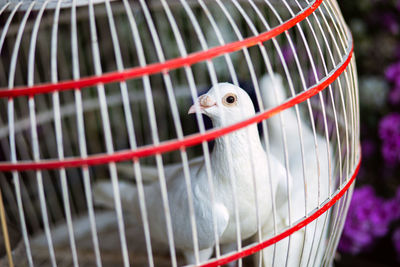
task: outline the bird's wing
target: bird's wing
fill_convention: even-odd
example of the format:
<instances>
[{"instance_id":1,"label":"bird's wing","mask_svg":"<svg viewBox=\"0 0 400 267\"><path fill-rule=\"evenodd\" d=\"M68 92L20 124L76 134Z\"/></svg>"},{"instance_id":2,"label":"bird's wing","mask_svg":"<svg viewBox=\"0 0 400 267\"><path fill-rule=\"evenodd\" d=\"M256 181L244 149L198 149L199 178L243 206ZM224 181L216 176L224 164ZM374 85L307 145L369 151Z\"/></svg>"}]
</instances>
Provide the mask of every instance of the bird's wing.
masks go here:
<instances>
[{"instance_id":1,"label":"bird's wing","mask_svg":"<svg viewBox=\"0 0 400 267\"><path fill-rule=\"evenodd\" d=\"M293 177L290 172L288 172L278 159L271 155L270 159L272 163L273 173L277 180L277 189L275 195L277 214L282 218L288 218L288 204L289 194L288 187L293 188Z\"/></svg>"},{"instance_id":2,"label":"bird's wing","mask_svg":"<svg viewBox=\"0 0 400 267\"><path fill-rule=\"evenodd\" d=\"M219 237L224 233L228 225L229 219L229 212L227 208L221 203L216 203L214 206L216 215L217 229L217 233Z\"/></svg>"},{"instance_id":3,"label":"bird's wing","mask_svg":"<svg viewBox=\"0 0 400 267\"><path fill-rule=\"evenodd\" d=\"M159 177L157 166L143 165L142 163L140 166L140 170L142 177L143 183L149 183L158 181ZM118 174L122 177L128 179L135 179L135 174L132 163L121 163L117 165ZM182 161L177 163L169 164L163 166L164 170L165 176L167 180L172 177L175 176L177 171L182 168ZM193 159L189 161L189 167L191 168L196 165L204 161L203 156L193 158Z\"/></svg>"},{"instance_id":4,"label":"bird's wing","mask_svg":"<svg viewBox=\"0 0 400 267\"><path fill-rule=\"evenodd\" d=\"M215 243L215 237L213 211L215 211L216 218L217 235L220 237L227 227L229 220L229 213L226 207L220 203L211 203L208 192L208 184L203 176L205 176L202 157L190 161L190 171L192 182L197 184L198 191L193 191L194 210L198 235L198 241L200 249L212 247ZM176 247L182 249L190 249L193 244L192 239L192 226L189 219L190 215L189 211L185 179L182 169L182 164L177 164L167 170L173 175L167 181L168 197ZM159 183L155 182L144 186L144 188L150 228L152 233L152 237L156 240L165 242L167 239L167 233L166 224ZM95 203L110 208L114 208L114 193L111 181L100 181L93 184L93 195ZM119 181L119 186L122 206L126 210L132 211L138 216L138 199L137 189L135 185L129 182ZM196 183L200 180L204 182ZM199 176L203 178L199 180Z\"/></svg>"},{"instance_id":5,"label":"bird's wing","mask_svg":"<svg viewBox=\"0 0 400 267\"><path fill-rule=\"evenodd\" d=\"M98 181L93 186L93 195L94 203L99 206L103 206L109 208L114 208L114 190L111 181ZM125 208L130 207L136 196L137 192L136 186L128 182L119 181L118 186L119 184L119 188L120 194L122 207Z\"/></svg>"},{"instance_id":6,"label":"bird's wing","mask_svg":"<svg viewBox=\"0 0 400 267\"><path fill-rule=\"evenodd\" d=\"M157 181L158 177L158 175L157 168L154 166L140 165L140 171L142 175L143 182L152 182ZM134 165L130 162L131 163L121 163L117 165L117 169L119 176L125 179L133 179L135 178L135 174L133 166Z\"/></svg>"},{"instance_id":7,"label":"bird's wing","mask_svg":"<svg viewBox=\"0 0 400 267\"><path fill-rule=\"evenodd\" d=\"M225 231L228 225L229 219L229 213L227 208L221 203L215 203L213 207L206 205L201 208L195 207L196 225L197 225L198 239L199 247L202 249L215 245L215 232L213 220L213 210L215 211L216 227L216 233L219 239Z\"/></svg>"},{"instance_id":8,"label":"bird's wing","mask_svg":"<svg viewBox=\"0 0 400 267\"><path fill-rule=\"evenodd\" d=\"M210 198L209 187L207 176L203 161L198 160L193 162L190 170L192 185L192 195L194 215L196 223L198 243L200 249L211 247L215 244L215 236L214 219L215 219L217 234L219 238L227 227L229 220L229 212L223 203L216 201L212 202ZM189 248L193 245L192 236L192 226L189 219L191 217L188 200L187 188L183 174L179 172L180 176L170 180L168 184L168 195L176 245L181 248L185 247ZM157 209L157 207L151 207L149 202L148 208ZM212 216L215 211L215 218Z\"/></svg>"}]
</instances>

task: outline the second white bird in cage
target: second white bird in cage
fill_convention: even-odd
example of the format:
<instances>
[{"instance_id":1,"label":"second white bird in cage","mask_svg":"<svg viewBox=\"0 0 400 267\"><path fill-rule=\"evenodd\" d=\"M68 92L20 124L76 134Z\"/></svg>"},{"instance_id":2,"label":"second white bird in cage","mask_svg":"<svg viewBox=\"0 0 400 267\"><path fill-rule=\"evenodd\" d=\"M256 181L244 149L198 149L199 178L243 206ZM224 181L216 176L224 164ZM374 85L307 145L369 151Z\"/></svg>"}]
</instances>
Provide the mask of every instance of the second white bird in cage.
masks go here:
<instances>
[{"instance_id":1,"label":"second white bird in cage","mask_svg":"<svg viewBox=\"0 0 400 267\"><path fill-rule=\"evenodd\" d=\"M293 177L290 198L279 198L277 203L283 208L277 212L277 217L278 230L290 226L289 222L293 223L305 217L310 212L320 207L322 201L329 198L330 183L332 174L333 157L331 148L326 138L318 134L312 125L308 125L302 117L311 114L301 114L302 110L291 108L268 120L271 152L282 162L288 161L289 169ZM265 267L270 266L320 266L327 242L327 230L326 223L329 219L330 213L322 215L315 221L294 233L289 237L277 243L276 247L271 246L263 250L263 262ZM287 99L286 92L281 76L277 74L266 75L260 81L261 93L266 109L276 107ZM263 229L263 237L272 236L271 226ZM291 207L290 212L288 212L289 199ZM287 159L286 159L285 151L287 151Z\"/></svg>"}]
</instances>

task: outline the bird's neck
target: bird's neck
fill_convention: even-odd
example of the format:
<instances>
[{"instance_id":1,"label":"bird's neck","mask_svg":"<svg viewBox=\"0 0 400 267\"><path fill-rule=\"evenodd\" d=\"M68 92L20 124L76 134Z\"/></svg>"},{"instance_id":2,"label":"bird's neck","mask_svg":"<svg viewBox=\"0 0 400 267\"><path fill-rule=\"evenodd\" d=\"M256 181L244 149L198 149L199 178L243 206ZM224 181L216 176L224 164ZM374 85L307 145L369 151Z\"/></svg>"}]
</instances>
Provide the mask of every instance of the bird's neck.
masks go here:
<instances>
[{"instance_id":1,"label":"bird's neck","mask_svg":"<svg viewBox=\"0 0 400 267\"><path fill-rule=\"evenodd\" d=\"M262 147L256 123L251 125L223 136L215 140L215 144L213 152L218 158L227 158L228 154L226 153L231 153L232 159L245 157L249 157L249 153L258 153L264 151Z\"/></svg>"},{"instance_id":2,"label":"bird's neck","mask_svg":"<svg viewBox=\"0 0 400 267\"><path fill-rule=\"evenodd\" d=\"M265 153L262 147L256 124L250 126L223 136L215 140L215 144L213 149L212 156L211 165L214 176L216 180L216 186L220 185L225 186L233 181L232 178L233 173L238 187L243 184L253 180L249 176L255 166L253 164L261 160Z\"/></svg>"}]
</instances>

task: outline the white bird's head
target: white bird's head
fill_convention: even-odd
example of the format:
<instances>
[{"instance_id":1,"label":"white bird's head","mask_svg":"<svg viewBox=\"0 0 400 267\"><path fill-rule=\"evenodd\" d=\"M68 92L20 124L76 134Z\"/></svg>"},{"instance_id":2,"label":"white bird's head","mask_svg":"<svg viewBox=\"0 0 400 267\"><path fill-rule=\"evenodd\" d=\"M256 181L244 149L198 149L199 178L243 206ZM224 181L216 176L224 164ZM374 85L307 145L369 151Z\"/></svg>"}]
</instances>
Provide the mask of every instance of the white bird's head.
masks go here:
<instances>
[{"instance_id":1,"label":"white bird's head","mask_svg":"<svg viewBox=\"0 0 400 267\"><path fill-rule=\"evenodd\" d=\"M229 125L238 122L242 121L255 115L255 112L253 104L248 94L244 90L239 87L229 83L219 83L214 86L205 94L199 96L197 100L190 108L188 112L190 114L196 112L196 108L198 108L200 112L210 117L216 127Z\"/></svg>"}]
</instances>

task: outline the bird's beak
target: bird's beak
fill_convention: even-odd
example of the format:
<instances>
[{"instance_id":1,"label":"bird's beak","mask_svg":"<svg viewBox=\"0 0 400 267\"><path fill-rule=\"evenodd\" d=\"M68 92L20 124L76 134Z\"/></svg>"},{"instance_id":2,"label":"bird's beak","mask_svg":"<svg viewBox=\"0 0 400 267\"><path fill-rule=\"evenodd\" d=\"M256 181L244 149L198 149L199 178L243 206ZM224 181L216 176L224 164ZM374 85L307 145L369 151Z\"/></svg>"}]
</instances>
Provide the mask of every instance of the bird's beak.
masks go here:
<instances>
[{"instance_id":1,"label":"bird's beak","mask_svg":"<svg viewBox=\"0 0 400 267\"><path fill-rule=\"evenodd\" d=\"M216 105L216 103L210 96L206 95L201 95L197 100L198 103L193 104L190 108L188 112L188 114L191 114L196 112L196 104L199 105L200 111L202 114L205 108L206 109Z\"/></svg>"}]
</instances>

